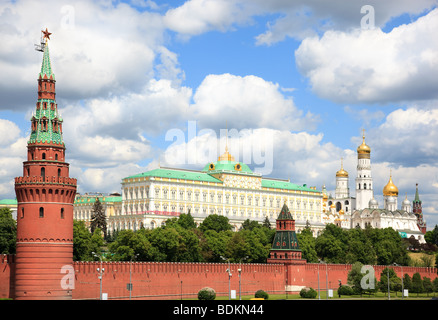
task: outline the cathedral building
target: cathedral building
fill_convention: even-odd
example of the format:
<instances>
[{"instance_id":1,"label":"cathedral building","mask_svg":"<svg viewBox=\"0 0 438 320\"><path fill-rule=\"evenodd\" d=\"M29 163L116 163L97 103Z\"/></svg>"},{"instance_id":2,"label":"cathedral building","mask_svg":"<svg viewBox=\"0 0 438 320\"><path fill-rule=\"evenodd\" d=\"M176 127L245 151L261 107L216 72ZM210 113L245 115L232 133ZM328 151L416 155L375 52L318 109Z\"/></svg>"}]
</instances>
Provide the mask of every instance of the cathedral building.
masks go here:
<instances>
[{"instance_id":1,"label":"cathedral building","mask_svg":"<svg viewBox=\"0 0 438 320\"><path fill-rule=\"evenodd\" d=\"M301 231L308 223L316 235L325 227L321 221L322 203L322 192L313 187L292 183L288 180L262 177L261 174L253 172L246 164L239 162L227 151L215 162L207 163L202 171L173 168L159 168L127 177L122 180L122 207L121 214L111 217L108 221L108 230L137 229L141 227L152 228L162 226L167 219L178 216L182 213L190 213L199 224L204 218L211 214L216 214L228 217L236 231L246 219L254 220L262 223L267 217L273 227L279 211L285 202L292 210L297 229Z\"/></svg>"},{"instance_id":2,"label":"cathedral building","mask_svg":"<svg viewBox=\"0 0 438 320\"><path fill-rule=\"evenodd\" d=\"M383 209L379 209L379 205L374 196L374 189L373 180L371 172L371 149L365 142L365 135L363 132L362 139L362 143L357 149L357 172L355 180L356 197L351 197L349 189L348 180L349 176L347 171L344 170L342 160L340 170L336 172L336 184L335 197L328 196L324 186L323 191L323 221L326 223L333 223L343 228L347 229L357 227L364 228L369 225L375 228L382 228L391 227L399 232L402 237L409 237L413 236L421 242L424 242L424 234L426 229L426 225L422 214L421 203L418 193L418 183L413 207L407 197L402 202L399 210L398 203L398 189L394 183L391 174L388 182L383 189Z\"/></svg>"}]
</instances>

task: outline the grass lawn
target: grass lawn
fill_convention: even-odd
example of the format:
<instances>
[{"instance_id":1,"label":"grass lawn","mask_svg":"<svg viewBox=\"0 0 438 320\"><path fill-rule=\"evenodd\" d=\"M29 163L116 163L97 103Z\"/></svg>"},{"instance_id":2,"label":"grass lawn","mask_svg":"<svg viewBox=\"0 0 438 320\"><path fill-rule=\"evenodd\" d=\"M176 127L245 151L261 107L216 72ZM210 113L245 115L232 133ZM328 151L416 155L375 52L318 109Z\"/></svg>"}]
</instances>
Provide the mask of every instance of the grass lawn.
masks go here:
<instances>
[{"instance_id":1,"label":"grass lawn","mask_svg":"<svg viewBox=\"0 0 438 320\"><path fill-rule=\"evenodd\" d=\"M386 293L378 292L370 295L366 294L362 295L362 297L359 295L353 295L349 296L345 295L340 298L338 297L337 290L333 290L333 298L329 298L328 300L361 300L388 300L388 294ZM299 294L288 294L286 297L286 294L269 294L269 300L318 300L318 296L314 299L305 299L301 298ZM433 297L438 295L438 293L430 293L428 296L426 293L422 293L418 294L418 298L416 293L409 293L409 297L404 297L404 300L429 300ZM401 292L397 292L397 297L395 292L391 292L390 297L391 300L402 300ZM320 291L320 300L326 300L326 291ZM255 297L253 295L243 295L241 300L249 300ZM228 300L228 296L217 296L215 300Z\"/></svg>"}]
</instances>

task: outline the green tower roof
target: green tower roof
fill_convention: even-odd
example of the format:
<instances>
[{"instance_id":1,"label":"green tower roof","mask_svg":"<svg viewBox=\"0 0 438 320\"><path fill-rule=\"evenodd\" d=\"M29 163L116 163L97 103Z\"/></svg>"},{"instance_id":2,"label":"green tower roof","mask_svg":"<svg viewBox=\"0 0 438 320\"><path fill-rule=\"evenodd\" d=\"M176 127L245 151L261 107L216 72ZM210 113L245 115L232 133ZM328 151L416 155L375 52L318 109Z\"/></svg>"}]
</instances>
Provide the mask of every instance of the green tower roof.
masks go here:
<instances>
[{"instance_id":1,"label":"green tower roof","mask_svg":"<svg viewBox=\"0 0 438 320\"><path fill-rule=\"evenodd\" d=\"M34 122L32 131L28 142L29 144L38 143L54 143L60 145L64 145L61 127L63 121L58 111L55 99L41 98L43 99L38 99L39 107L32 116L31 121ZM49 80L51 76L54 81L54 75L51 66L48 44L46 43L44 47L44 52L41 69L39 76L43 79L46 75Z\"/></svg>"},{"instance_id":2,"label":"green tower roof","mask_svg":"<svg viewBox=\"0 0 438 320\"><path fill-rule=\"evenodd\" d=\"M277 220L293 220L293 218L285 202L281 210L281 211L278 216Z\"/></svg>"},{"instance_id":3,"label":"green tower roof","mask_svg":"<svg viewBox=\"0 0 438 320\"><path fill-rule=\"evenodd\" d=\"M41 67L41 71L39 74L39 76L43 79L45 74L49 79L52 75L52 79L55 80L55 75L53 72L51 65L50 57L49 52L49 48L47 42L44 47L44 53Z\"/></svg>"}]
</instances>

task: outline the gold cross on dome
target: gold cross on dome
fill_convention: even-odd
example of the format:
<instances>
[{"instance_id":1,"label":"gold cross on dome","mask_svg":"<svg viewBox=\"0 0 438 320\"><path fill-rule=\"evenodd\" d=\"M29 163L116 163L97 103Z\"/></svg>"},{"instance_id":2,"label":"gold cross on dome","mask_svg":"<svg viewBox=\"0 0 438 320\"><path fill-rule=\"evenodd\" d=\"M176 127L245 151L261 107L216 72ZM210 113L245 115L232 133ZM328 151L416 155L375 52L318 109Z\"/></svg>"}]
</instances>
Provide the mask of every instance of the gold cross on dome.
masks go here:
<instances>
[{"instance_id":1,"label":"gold cross on dome","mask_svg":"<svg viewBox=\"0 0 438 320\"><path fill-rule=\"evenodd\" d=\"M43 30L40 31L44 34L43 38L46 39L46 43L48 39L49 41L50 39L50 35L53 34L49 32L47 28L46 29L45 31Z\"/></svg>"}]
</instances>

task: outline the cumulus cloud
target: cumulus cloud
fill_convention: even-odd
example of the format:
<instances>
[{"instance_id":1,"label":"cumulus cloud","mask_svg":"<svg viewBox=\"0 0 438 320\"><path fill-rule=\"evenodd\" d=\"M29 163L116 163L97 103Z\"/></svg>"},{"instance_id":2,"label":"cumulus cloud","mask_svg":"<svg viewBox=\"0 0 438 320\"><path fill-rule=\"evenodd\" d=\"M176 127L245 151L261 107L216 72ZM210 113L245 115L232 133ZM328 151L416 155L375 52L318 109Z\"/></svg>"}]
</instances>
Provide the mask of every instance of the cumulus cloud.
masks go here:
<instances>
[{"instance_id":1,"label":"cumulus cloud","mask_svg":"<svg viewBox=\"0 0 438 320\"><path fill-rule=\"evenodd\" d=\"M313 91L321 97L340 103L377 103L400 102L412 100L434 99L438 97L438 83L435 78L438 71L438 40L434 35L438 25L438 8L410 24L397 27L387 34L378 29L370 30L356 29L350 32L328 31L320 38L316 37L305 39L295 53L296 62L300 72L308 78Z\"/></svg>"},{"instance_id":2,"label":"cumulus cloud","mask_svg":"<svg viewBox=\"0 0 438 320\"><path fill-rule=\"evenodd\" d=\"M314 129L316 124L319 120L317 116L310 113L305 114L296 107L292 99L284 96L279 85L251 75L243 77L230 74L223 74L219 75L208 75L197 89L193 97L194 102L190 109L194 119L199 120L200 126L210 128L224 128L227 121L230 128L242 129L247 128L270 128L287 129L295 131L299 131L305 128L310 130Z\"/></svg>"},{"instance_id":3,"label":"cumulus cloud","mask_svg":"<svg viewBox=\"0 0 438 320\"><path fill-rule=\"evenodd\" d=\"M295 1L283 0L268 1L256 0L223 1L213 0L190 0L177 7L168 10L165 15L164 22L167 28L187 37L197 35L214 30L225 31L232 30L235 26L253 23L257 16L272 15L272 20L267 23L265 31L256 37L256 43L260 45L271 45L288 37L301 40L307 37L316 35L329 30L344 30L360 27L364 13L360 13L364 2L356 0L351 1L337 0L328 2L324 0L299 0ZM407 0L390 0L386 1L370 0L366 4L372 6L375 12L374 21L376 27L382 27L392 19L406 13L413 15L419 14L436 5L436 1L430 0L411 1Z\"/></svg>"},{"instance_id":4,"label":"cumulus cloud","mask_svg":"<svg viewBox=\"0 0 438 320\"><path fill-rule=\"evenodd\" d=\"M390 113L382 124L378 127L370 131L366 140L375 145L374 157L378 162L388 161L395 167L401 166L406 167L417 167L423 165L437 165L438 153L436 146L436 142L438 139L438 109L420 109L412 106L406 109L398 109Z\"/></svg>"},{"instance_id":5,"label":"cumulus cloud","mask_svg":"<svg viewBox=\"0 0 438 320\"><path fill-rule=\"evenodd\" d=\"M58 98L82 99L121 93L126 90L133 91L140 90L154 75L153 64L159 54L163 35L162 17L157 13L145 11L140 12L123 3L113 4L108 2L72 1L58 1L50 0L43 3L27 0L12 2L1 2L0 9L2 44L0 51L0 66L3 76L0 85L0 94L5 97L0 104L1 109L23 108L33 97L22 93L33 92L36 87L36 76L41 64L41 55L33 49L33 43L39 43L40 37L39 30L47 27L52 34L49 44L54 71L57 79L63 79L57 87ZM161 74L167 65L163 65ZM43 20L45 25L40 25Z\"/></svg>"}]
</instances>

